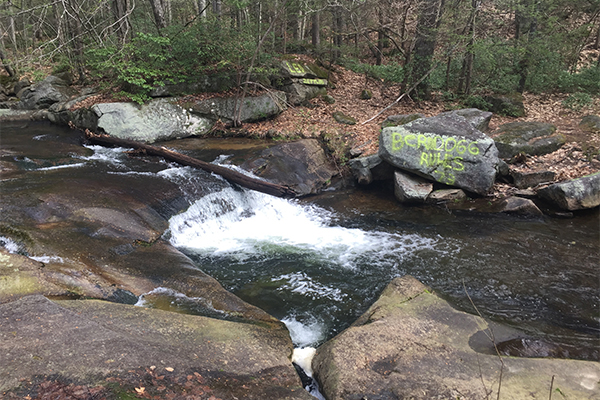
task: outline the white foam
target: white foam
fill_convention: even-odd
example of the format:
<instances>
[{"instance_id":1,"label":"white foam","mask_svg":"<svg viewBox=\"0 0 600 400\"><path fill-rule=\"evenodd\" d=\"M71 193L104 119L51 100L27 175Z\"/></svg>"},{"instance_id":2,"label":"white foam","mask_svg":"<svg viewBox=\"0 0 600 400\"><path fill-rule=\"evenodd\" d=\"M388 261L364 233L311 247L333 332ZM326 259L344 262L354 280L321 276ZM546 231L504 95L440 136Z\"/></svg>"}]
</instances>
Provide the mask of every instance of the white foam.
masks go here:
<instances>
[{"instance_id":1,"label":"white foam","mask_svg":"<svg viewBox=\"0 0 600 400\"><path fill-rule=\"evenodd\" d=\"M98 145L87 145L85 147L94 151L93 155L87 156L78 156L76 157L88 161L97 161L111 164L116 165L122 165L127 156L125 152L133 149L119 147L111 148L106 147Z\"/></svg>"},{"instance_id":2,"label":"white foam","mask_svg":"<svg viewBox=\"0 0 600 400\"><path fill-rule=\"evenodd\" d=\"M40 171L44 171L60 169L69 168L77 168L82 167L86 165L85 163L76 163L74 164L68 164L55 166L39 168L38 170Z\"/></svg>"},{"instance_id":3,"label":"white foam","mask_svg":"<svg viewBox=\"0 0 600 400\"><path fill-rule=\"evenodd\" d=\"M303 348L294 348L292 356L292 362L300 366L309 377L313 377L313 372L311 364L314 357L316 353L316 349L313 347L305 347Z\"/></svg>"},{"instance_id":4,"label":"white foam","mask_svg":"<svg viewBox=\"0 0 600 400\"><path fill-rule=\"evenodd\" d=\"M30 258L36 261L44 263L49 263L53 262L60 263L64 263L64 259L58 256L48 256L45 255L41 256L31 256Z\"/></svg>"},{"instance_id":5,"label":"white foam","mask_svg":"<svg viewBox=\"0 0 600 400\"><path fill-rule=\"evenodd\" d=\"M271 278L271 282L283 281L287 281L276 289L279 291L288 290L292 292L302 294L313 299L313 300L325 298L335 301L341 301L348 296L339 289L326 286L318 282L316 282L304 272L296 272L294 273L286 274Z\"/></svg>"},{"instance_id":6,"label":"white foam","mask_svg":"<svg viewBox=\"0 0 600 400\"><path fill-rule=\"evenodd\" d=\"M307 322L299 322L294 315L281 320L286 326L290 332L290 336L294 345L299 348L314 346L324 340L326 332L326 327L324 323L313 316Z\"/></svg>"},{"instance_id":7,"label":"white foam","mask_svg":"<svg viewBox=\"0 0 600 400\"><path fill-rule=\"evenodd\" d=\"M345 268L354 268L358 258L375 254L379 260L394 252L394 260L399 260L405 255L424 248L432 248L437 240L413 234L392 234L381 232L370 232L333 225L333 214L321 208L250 191L243 191L227 188L217 192L212 193L195 202L187 211L170 219L170 241L175 246L201 254L226 255L243 259L249 255L259 254L263 255L269 251L281 251L289 253L316 254L321 259L336 263Z\"/></svg>"},{"instance_id":8,"label":"white foam","mask_svg":"<svg viewBox=\"0 0 600 400\"><path fill-rule=\"evenodd\" d=\"M0 236L0 245L4 247L9 253L13 253L14 254L19 252L20 250L20 245L16 242L9 238L8 237Z\"/></svg>"}]
</instances>

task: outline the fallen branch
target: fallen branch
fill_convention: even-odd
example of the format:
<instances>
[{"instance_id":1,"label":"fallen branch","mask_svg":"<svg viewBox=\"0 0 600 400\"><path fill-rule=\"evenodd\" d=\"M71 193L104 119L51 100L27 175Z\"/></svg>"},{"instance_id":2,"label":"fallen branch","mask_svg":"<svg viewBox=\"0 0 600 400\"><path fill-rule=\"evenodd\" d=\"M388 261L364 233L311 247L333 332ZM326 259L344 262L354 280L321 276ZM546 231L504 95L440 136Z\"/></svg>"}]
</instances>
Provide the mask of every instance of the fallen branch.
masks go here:
<instances>
[{"instance_id":1,"label":"fallen branch","mask_svg":"<svg viewBox=\"0 0 600 400\"><path fill-rule=\"evenodd\" d=\"M245 175L228 168L196 159L168 149L164 147L158 147L131 140L121 139L104 135L98 135L86 129L86 137L92 143L99 144L105 146L115 146L133 148L144 152L149 155L159 156L182 165L198 168L219 175L230 182L234 183L246 188L278 197L289 198L296 197L297 193L289 187L272 183Z\"/></svg>"}]
</instances>

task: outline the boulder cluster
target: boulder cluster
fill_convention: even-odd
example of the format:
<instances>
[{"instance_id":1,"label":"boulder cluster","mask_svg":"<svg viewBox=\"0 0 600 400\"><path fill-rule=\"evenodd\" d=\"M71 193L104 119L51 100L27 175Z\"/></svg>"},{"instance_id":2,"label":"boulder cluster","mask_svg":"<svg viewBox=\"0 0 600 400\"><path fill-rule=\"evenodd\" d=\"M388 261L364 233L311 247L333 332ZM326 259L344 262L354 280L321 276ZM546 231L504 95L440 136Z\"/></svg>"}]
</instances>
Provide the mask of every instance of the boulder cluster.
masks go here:
<instances>
[{"instance_id":1,"label":"boulder cluster","mask_svg":"<svg viewBox=\"0 0 600 400\"><path fill-rule=\"evenodd\" d=\"M520 189L519 195L503 199L498 211L536 216L543 214L532 199L540 199L561 210L570 211L600 206L600 172L566 182L552 183L556 174L551 171L538 171L526 174L511 170L508 163L521 156L550 154L566 143L565 136L556 132L556 127L548 123L534 122L513 122L502 125L488 135L491 113L474 109L463 109L444 113L428 118L418 114L390 116L382 125L378 154L351 160L350 165L354 175L359 184L367 185L377 180L390 180L394 182L394 193L401 203L457 203L471 196L486 196L499 178ZM588 116L581 122L594 126L591 121L600 120L598 116Z\"/></svg>"}]
</instances>

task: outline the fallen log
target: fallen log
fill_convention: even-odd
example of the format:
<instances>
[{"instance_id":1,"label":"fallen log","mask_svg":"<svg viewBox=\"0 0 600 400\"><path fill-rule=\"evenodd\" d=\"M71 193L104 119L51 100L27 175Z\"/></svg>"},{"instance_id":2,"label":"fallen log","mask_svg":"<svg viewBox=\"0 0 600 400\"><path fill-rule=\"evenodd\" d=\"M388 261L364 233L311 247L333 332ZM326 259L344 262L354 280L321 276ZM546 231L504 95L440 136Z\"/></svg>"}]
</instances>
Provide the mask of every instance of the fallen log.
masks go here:
<instances>
[{"instance_id":1,"label":"fallen log","mask_svg":"<svg viewBox=\"0 0 600 400\"><path fill-rule=\"evenodd\" d=\"M115 146L133 148L144 152L145 154L162 157L167 160L175 162L182 165L198 168L221 176L228 181L249 189L257 191L278 197L289 198L297 197L297 193L291 187L275 184L248 176L228 168L196 159L168 149L164 147L158 147L131 140L121 139L105 135L98 135L86 129L86 138L92 143L107 146Z\"/></svg>"}]
</instances>

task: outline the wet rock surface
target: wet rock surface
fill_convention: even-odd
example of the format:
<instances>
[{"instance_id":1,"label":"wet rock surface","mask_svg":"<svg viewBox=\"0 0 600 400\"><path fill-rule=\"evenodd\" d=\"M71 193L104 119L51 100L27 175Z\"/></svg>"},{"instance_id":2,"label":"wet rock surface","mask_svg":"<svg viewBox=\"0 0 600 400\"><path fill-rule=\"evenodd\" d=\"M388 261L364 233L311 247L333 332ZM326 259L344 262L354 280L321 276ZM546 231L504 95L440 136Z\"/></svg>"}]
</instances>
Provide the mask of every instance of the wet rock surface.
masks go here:
<instances>
[{"instance_id":1,"label":"wet rock surface","mask_svg":"<svg viewBox=\"0 0 600 400\"><path fill-rule=\"evenodd\" d=\"M316 139L305 139L295 142L285 143L265 149L258 157L245 161L241 167L252 172L255 175L267 179L272 182L289 186L295 190L299 195L315 194L325 187L338 172L326 156L324 150Z\"/></svg>"},{"instance_id":2,"label":"wet rock surface","mask_svg":"<svg viewBox=\"0 0 600 400\"><path fill-rule=\"evenodd\" d=\"M544 398L548 396L551 379L567 398L597 398L600 366L594 362L567 360L523 358L500 358L493 351L493 344L489 337L491 328L498 343L517 338L520 333L499 326L489 325L480 318L454 309L412 277L395 278L386 288L378 300L349 328L319 348L313 362L313 368L325 397L330 400L371 398L382 399L484 398L491 395L495 398L499 390L503 399Z\"/></svg>"},{"instance_id":3,"label":"wet rock surface","mask_svg":"<svg viewBox=\"0 0 600 400\"><path fill-rule=\"evenodd\" d=\"M0 313L3 322L0 328L0 364L12 366L0 371L0 390L6 398L16 398L51 389L50 382L82 385L79 390L93 388L106 394L145 393L146 398L162 398L168 394L194 394L196 399L206 399L212 396L227 398L235 397L254 399L265 398L310 399L310 395L302 389L299 379L289 359L292 347L287 330L224 321L208 318L95 300L51 301L42 296L28 296L19 300L0 305Z\"/></svg>"}]
</instances>

